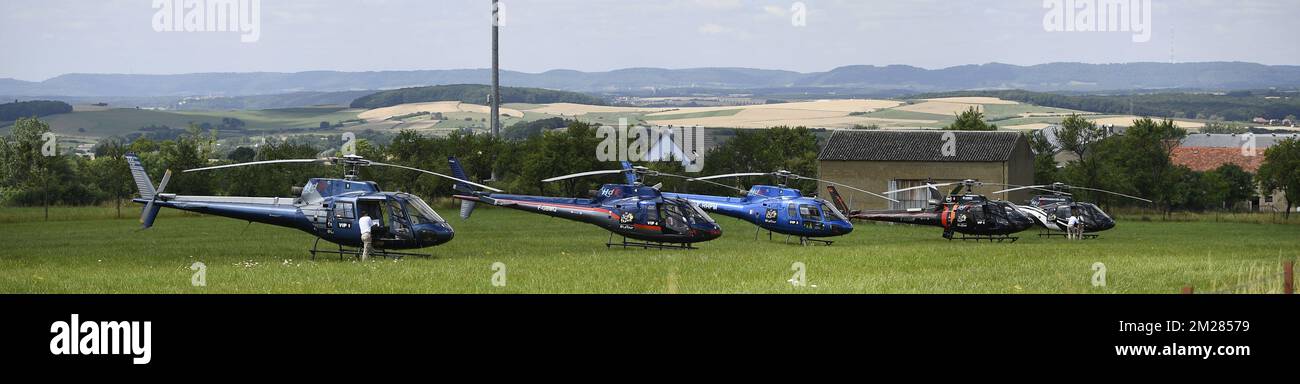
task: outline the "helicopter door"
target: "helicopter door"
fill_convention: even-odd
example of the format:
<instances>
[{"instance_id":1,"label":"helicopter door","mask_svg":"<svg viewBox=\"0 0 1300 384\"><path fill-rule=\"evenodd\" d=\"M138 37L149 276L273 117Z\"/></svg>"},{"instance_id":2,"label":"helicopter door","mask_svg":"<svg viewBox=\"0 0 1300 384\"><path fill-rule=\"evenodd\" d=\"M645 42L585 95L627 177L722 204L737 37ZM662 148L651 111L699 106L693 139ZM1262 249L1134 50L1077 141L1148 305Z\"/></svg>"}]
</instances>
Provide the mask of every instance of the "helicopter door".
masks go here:
<instances>
[{"instance_id":1,"label":"helicopter door","mask_svg":"<svg viewBox=\"0 0 1300 384\"><path fill-rule=\"evenodd\" d=\"M822 212L818 206L805 204L798 206L799 215L802 220L804 227L808 229L821 229L822 225Z\"/></svg>"},{"instance_id":2,"label":"helicopter door","mask_svg":"<svg viewBox=\"0 0 1300 384\"><path fill-rule=\"evenodd\" d=\"M331 221L328 225L333 228L338 229L350 229L355 225L356 213L354 209L354 204L350 202L334 202L333 213L331 216Z\"/></svg>"},{"instance_id":3,"label":"helicopter door","mask_svg":"<svg viewBox=\"0 0 1300 384\"><path fill-rule=\"evenodd\" d=\"M391 235L401 239L406 239L410 238L410 229L409 222L403 210L398 202L393 200L388 200L386 204L389 214L389 231Z\"/></svg>"},{"instance_id":4,"label":"helicopter door","mask_svg":"<svg viewBox=\"0 0 1300 384\"><path fill-rule=\"evenodd\" d=\"M787 203L786 218L787 223L791 225L800 225L801 219L797 205L793 203Z\"/></svg>"},{"instance_id":5,"label":"helicopter door","mask_svg":"<svg viewBox=\"0 0 1300 384\"><path fill-rule=\"evenodd\" d=\"M686 221L685 217L682 213L677 205L664 203L659 205L661 209L660 216L663 223L662 227L664 233L671 234L680 234L688 232L689 228Z\"/></svg>"}]
</instances>

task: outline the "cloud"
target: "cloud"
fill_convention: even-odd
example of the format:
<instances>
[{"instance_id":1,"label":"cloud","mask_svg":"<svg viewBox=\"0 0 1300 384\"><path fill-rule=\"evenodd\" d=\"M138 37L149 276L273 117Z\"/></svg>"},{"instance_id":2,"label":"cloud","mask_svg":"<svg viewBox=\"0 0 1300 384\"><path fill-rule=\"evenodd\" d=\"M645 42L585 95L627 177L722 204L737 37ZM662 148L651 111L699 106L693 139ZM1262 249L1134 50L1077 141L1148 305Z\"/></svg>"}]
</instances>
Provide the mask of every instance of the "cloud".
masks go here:
<instances>
[{"instance_id":1,"label":"cloud","mask_svg":"<svg viewBox=\"0 0 1300 384\"><path fill-rule=\"evenodd\" d=\"M710 35L714 35L719 34L726 33L732 30L717 24L712 23L708 23L700 26L698 30L701 34Z\"/></svg>"},{"instance_id":2,"label":"cloud","mask_svg":"<svg viewBox=\"0 0 1300 384\"><path fill-rule=\"evenodd\" d=\"M788 12L787 9L778 6L772 5L767 5L762 7L763 11L767 14L774 16L781 17L786 17Z\"/></svg>"},{"instance_id":3,"label":"cloud","mask_svg":"<svg viewBox=\"0 0 1300 384\"><path fill-rule=\"evenodd\" d=\"M695 0L695 4L705 8L720 9L733 9L738 8L742 5L740 0Z\"/></svg>"}]
</instances>

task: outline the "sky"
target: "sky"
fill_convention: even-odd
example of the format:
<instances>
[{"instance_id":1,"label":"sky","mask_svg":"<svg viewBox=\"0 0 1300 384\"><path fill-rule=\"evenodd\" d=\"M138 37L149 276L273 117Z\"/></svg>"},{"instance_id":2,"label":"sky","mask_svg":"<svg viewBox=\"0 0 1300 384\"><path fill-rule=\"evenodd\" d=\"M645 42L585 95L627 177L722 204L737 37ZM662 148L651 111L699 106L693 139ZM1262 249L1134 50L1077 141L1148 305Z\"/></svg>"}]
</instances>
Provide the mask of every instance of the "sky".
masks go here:
<instances>
[{"instance_id":1,"label":"sky","mask_svg":"<svg viewBox=\"0 0 1300 384\"><path fill-rule=\"evenodd\" d=\"M502 69L530 72L564 69L600 71L634 67L684 68L741 67L816 72L847 65L911 65L930 69L993 62L1027 65L1055 62L1113 63L1147 61L1160 62L1241 61L1277 65L1300 65L1296 16L1300 14L1300 0L1150 0L1149 40L1135 43L1134 31L1052 31L1065 24L1046 22L1052 12L1097 0L779 0L503 0L504 17L500 32ZM0 0L0 77L38 81L69 73L169 74L207 72L293 72L315 70L366 71L477 68L490 67L491 0L257 0L260 20L246 19L257 33L255 41L244 42L240 31L217 31L213 22L191 24L197 31L166 31L167 27L185 28L183 18L161 18L162 5L174 0ZM232 1L250 4L255 0L189 0L204 3Z\"/></svg>"}]
</instances>

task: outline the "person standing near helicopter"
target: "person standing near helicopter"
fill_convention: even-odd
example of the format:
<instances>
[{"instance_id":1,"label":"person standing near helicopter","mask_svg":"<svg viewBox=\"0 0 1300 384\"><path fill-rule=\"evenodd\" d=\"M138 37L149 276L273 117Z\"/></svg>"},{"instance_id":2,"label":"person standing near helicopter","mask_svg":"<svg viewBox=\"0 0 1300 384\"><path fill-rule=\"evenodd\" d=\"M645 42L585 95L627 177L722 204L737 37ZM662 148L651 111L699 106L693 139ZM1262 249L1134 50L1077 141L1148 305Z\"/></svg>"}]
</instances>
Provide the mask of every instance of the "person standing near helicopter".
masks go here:
<instances>
[{"instance_id":1,"label":"person standing near helicopter","mask_svg":"<svg viewBox=\"0 0 1300 384\"><path fill-rule=\"evenodd\" d=\"M1082 224L1078 217L1079 213L1077 209L1073 208L1071 210L1071 216L1067 220L1067 237L1070 239L1080 239L1082 236Z\"/></svg>"},{"instance_id":2,"label":"person standing near helicopter","mask_svg":"<svg viewBox=\"0 0 1300 384\"><path fill-rule=\"evenodd\" d=\"M371 228L378 225L378 223L374 222L367 211L363 210L362 215L358 221L358 225L360 232L363 245L361 256L361 261L365 261L368 259L368 255L372 247L372 239Z\"/></svg>"}]
</instances>

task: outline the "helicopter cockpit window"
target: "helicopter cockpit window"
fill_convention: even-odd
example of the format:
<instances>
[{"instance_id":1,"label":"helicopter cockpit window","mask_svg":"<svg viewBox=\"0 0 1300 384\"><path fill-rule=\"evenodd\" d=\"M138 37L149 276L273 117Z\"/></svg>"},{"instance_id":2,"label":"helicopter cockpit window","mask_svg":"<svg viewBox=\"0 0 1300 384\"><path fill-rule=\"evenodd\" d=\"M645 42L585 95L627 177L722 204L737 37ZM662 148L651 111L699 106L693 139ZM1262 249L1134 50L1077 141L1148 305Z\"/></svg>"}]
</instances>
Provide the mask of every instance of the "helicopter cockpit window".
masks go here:
<instances>
[{"instance_id":1,"label":"helicopter cockpit window","mask_svg":"<svg viewBox=\"0 0 1300 384\"><path fill-rule=\"evenodd\" d=\"M661 215L663 221L663 225L666 230L673 232L681 233L687 231L686 219L678 205L674 204L660 204L661 212L660 217Z\"/></svg>"},{"instance_id":2,"label":"helicopter cockpit window","mask_svg":"<svg viewBox=\"0 0 1300 384\"><path fill-rule=\"evenodd\" d=\"M810 205L801 205L798 207L801 218L805 220L821 221L822 219L821 211L817 207Z\"/></svg>"},{"instance_id":3,"label":"helicopter cockpit window","mask_svg":"<svg viewBox=\"0 0 1300 384\"><path fill-rule=\"evenodd\" d=\"M355 218L355 212L353 209L353 204L349 202L336 202L334 205L334 215L337 220L350 220Z\"/></svg>"},{"instance_id":4,"label":"helicopter cockpit window","mask_svg":"<svg viewBox=\"0 0 1300 384\"><path fill-rule=\"evenodd\" d=\"M1094 213L1095 208L1090 206L1084 205L1080 205L1076 207L1076 208L1080 218L1085 219L1093 219Z\"/></svg>"},{"instance_id":5,"label":"helicopter cockpit window","mask_svg":"<svg viewBox=\"0 0 1300 384\"><path fill-rule=\"evenodd\" d=\"M691 208L690 213L690 217L693 223L697 223L701 222L708 223L714 223L714 220L696 204L692 203L688 201L683 202Z\"/></svg>"},{"instance_id":6,"label":"helicopter cockpit window","mask_svg":"<svg viewBox=\"0 0 1300 384\"><path fill-rule=\"evenodd\" d=\"M407 211L410 217L411 221L414 225L429 223L440 223L445 221L430 207L420 198L413 196L406 196L405 201L407 205Z\"/></svg>"},{"instance_id":7,"label":"helicopter cockpit window","mask_svg":"<svg viewBox=\"0 0 1300 384\"><path fill-rule=\"evenodd\" d=\"M1056 210L1056 216L1063 219L1066 218L1071 217L1072 215L1070 207L1066 206L1059 206Z\"/></svg>"},{"instance_id":8,"label":"helicopter cockpit window","mask_svg":"<svg viewBox=\"0 0 1300 384\"><path fill-rule=\"evenodd\" d=\"M846 217L832 204L824 200L820 200L823 205L833 218L839 221L848 221L847 217Z\"/></svg>"},{"instance_id":9,"label":"helicopter cockpit window","mask_svg":"<svg viewBox=\"0 0 1300 384\"><path fill-rule=\"evenodd\" d=\"M326 185L322 182L317 180L310 180L301 193L301 198L307 201L319 201L322 197L321 189Z\"/></svg>"}]
</instances>

